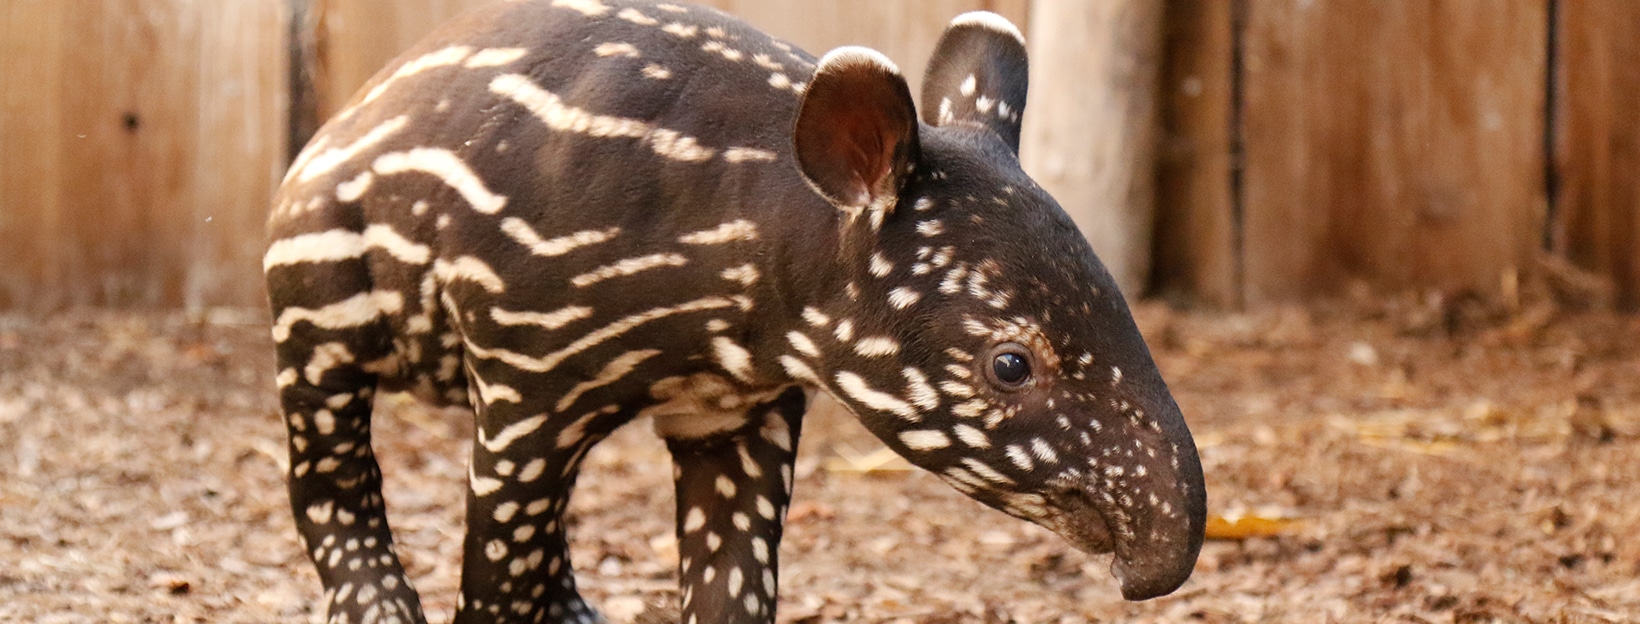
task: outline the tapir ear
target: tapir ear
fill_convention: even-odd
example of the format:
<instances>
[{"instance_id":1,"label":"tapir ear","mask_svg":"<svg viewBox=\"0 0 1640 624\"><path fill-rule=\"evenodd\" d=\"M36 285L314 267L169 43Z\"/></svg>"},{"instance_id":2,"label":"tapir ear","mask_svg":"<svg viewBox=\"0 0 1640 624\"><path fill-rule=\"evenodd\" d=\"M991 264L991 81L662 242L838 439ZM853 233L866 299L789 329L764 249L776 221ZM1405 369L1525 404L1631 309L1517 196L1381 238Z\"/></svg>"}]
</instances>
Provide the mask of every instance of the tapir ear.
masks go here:
<instances>
[{"instance_id":1,"label":"tapir ear","mask_svg":"<svg viewBox=\"0 0 1640 624\"><path fill-rule=\"evenodd\" d=\"M803 95L794 130L794 148L800 170L811 186L835 206L859 211L869 206L885 206L896 197L919 154L916 112L907 82L893 63L877 51L859 47L841 47L822 57Z\"/></svg>"},{"instance_id":2,"label":"tapir ear","mask_svg":"<svg viewBox=\"0 0 1640 624\"><path fill-rule=\"evenodd\" d=\"M978 125L991 129L1018 155L1021 121L1026 100L1028 81L1028 60L1023 35L1013 24L999 15L981 10L959 15L950 23L937 44L926 71L923 89L924 121L930 125L939 126L961 123Z\"/></svg>"}]
</instances>

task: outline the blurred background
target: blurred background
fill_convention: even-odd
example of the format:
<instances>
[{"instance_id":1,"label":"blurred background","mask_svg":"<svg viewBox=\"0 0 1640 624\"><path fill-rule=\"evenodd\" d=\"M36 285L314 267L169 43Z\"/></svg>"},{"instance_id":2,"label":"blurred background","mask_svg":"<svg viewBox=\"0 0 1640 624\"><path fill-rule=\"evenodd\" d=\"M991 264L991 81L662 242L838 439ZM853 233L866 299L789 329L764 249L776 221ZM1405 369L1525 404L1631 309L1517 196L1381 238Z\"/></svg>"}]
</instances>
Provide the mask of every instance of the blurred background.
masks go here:
<instances>
[{"instance_id":1,"label":"blurred background","mask_svg":"<svg viewBox=\"0 0 1640 624\"><path fill-rule=\"evenodd\" d=\"M1640 65L1640 5L1621 0L1315 1L1305 0L933 0L920 2L769 0L716 0L712 3L817 54L843 43L875 46L899 61L916 85L932 45L951 15L978 8L1000 12L1027 31L1033 64L1023 163L1072 212L1128 293L1227 308L1328 297L1355 285L1509 296L1522 280L1547 272L1591 289L1601 305L1640 306L1640 187L1630 180L1640 169ZM0 258L0 309L41 311L73 306L206 309L261 306L258 266L265 206L289 156L371 73L438 23L485 0L5 0L0 6Z\"/></svg>"}]
</instances>

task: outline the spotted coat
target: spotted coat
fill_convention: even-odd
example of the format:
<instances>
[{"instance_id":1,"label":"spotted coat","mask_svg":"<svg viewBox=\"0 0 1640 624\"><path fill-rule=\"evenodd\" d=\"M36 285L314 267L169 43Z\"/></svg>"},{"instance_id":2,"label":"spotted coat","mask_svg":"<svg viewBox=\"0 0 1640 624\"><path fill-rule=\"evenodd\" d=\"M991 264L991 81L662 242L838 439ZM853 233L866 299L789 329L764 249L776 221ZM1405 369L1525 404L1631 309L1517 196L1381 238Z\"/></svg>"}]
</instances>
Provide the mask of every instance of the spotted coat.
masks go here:
<instances>
[{"instance_id":1,"label":"spotted coat","mask_svg":"<svg viewBox=\"0 0 1640 624\"><path fill-rule=\"evenodd\" d=\"M646 417L667 443L675 462L682 618L686 622L770 622L776 609L778 549L803 413L816 392L834 396L891 448L986 505L1050 528L1081 548L1116 554L1112 569L1130 599L1169 593L1186 579L1199 549L1205 512L1201 473L1192 440L1110 277L1053 199L1020 171L1016 157L1026 89L1026 56L1019 30L989 12L957 16L931 59L920 121L904 79L889 60L865 48L839 48L819 60L709 8L620 0L518 0L478 10L441 29L380 73L297 157L275 202L265 260L278 360L277 384L289 436L289 490L302 545L320 572L330 622L423 622L418 598L394 550L369 435L375 392L405 390L434 403L471 406L475 417L458 622L595 621L598 614L578 595L567 549L565 508L582 459L592 446L624 423Z\"/></svg>"}]
</instances>

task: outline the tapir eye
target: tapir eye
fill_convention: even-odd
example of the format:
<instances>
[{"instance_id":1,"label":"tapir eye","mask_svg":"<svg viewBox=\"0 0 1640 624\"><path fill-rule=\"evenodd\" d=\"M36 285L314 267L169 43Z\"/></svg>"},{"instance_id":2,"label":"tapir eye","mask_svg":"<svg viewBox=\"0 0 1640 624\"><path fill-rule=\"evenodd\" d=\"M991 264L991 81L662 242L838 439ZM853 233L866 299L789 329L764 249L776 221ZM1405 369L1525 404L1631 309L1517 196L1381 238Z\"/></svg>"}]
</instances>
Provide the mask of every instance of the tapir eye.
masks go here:
<instances>
[{"instance_id":1,"label":"tapir eye","mask_svg":"<svg viewBox=\"0 0 1640 624\"><path fill-rule=\"evenodd\" d=\"M1031 381L1031 367L1029 353L1023 346L1016 343L1005 343L993 348L989 369L991 381L1000 388L1008 390L1018 389Z\"/></svg>"}]
</instances>

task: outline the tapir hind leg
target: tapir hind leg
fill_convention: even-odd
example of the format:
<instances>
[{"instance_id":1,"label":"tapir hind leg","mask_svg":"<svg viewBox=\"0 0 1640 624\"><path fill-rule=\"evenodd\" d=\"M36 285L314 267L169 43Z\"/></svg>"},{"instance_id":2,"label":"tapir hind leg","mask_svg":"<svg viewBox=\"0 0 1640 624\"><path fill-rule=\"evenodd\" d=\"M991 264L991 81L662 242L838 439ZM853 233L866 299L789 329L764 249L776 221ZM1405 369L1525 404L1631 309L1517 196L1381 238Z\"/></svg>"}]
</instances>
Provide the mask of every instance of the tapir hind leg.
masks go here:
<instances>
[{"instance_id":1,"label":"tapir hind leg","mask_svg":"<svg viewBox=\"0 0 1640 624\"><path fill-rule=\"evenodd\" d=\"M477 429L470 468L464 559L456 622L599 622L602 618L577 592L569 551L565 512L582 461L591 447L634 416L633 410L612 406L581 412L557 413L522 396L517 401L476 395ZM497 368L468 372L476 387L499 383L528 388L529 379L508 377L517 371Z\"/></svg>"},{"instance_id":2,"label":"tapir hind leg","mask_svg":"<svg viewBox=\"0 0 1640 624\"><path fill-rule=\"evenodd\" d=\"M424 622L419 599L395 553L381 494L381 472L371 447L371 416L377 376L365 370L369 362L386 355L380 341L370 340L370 327L331 331L302 323L279 336L278 353L280 402L288 431L290 466L288 489L302 546L314 563L325 590L329 623Z\"/></svg>"}]
</instances>

